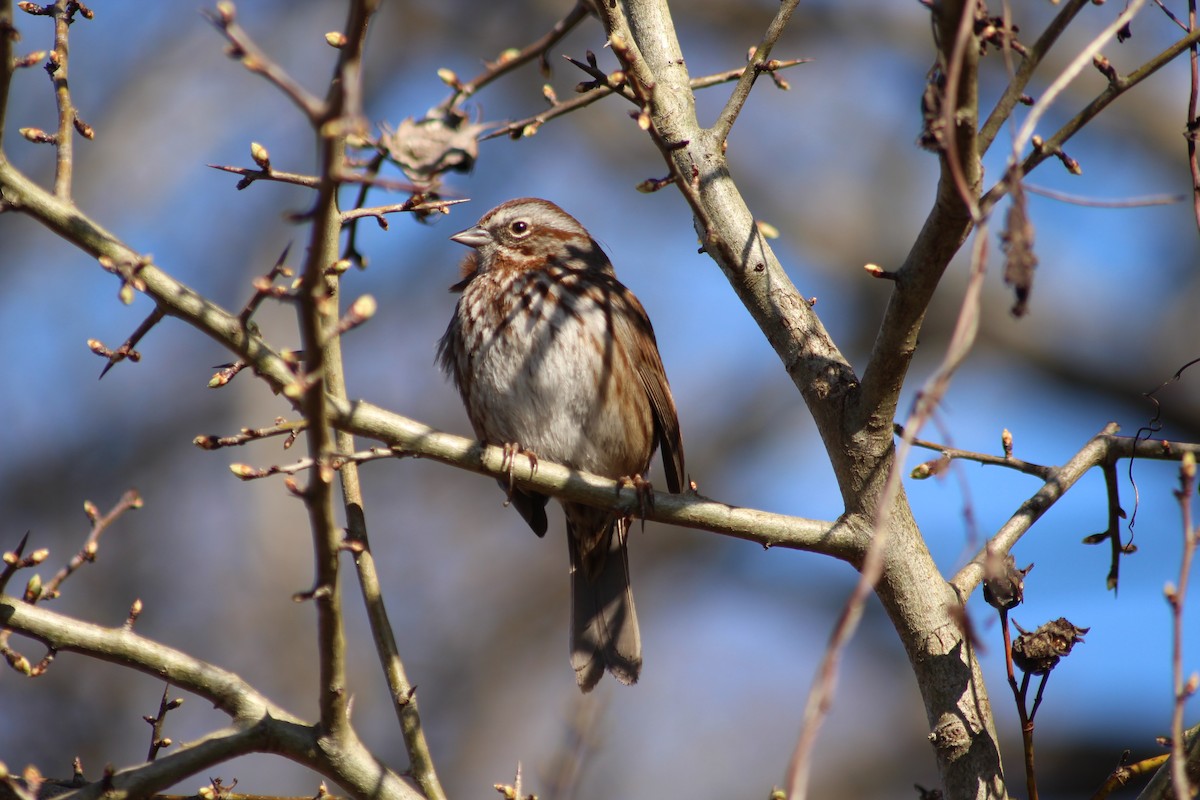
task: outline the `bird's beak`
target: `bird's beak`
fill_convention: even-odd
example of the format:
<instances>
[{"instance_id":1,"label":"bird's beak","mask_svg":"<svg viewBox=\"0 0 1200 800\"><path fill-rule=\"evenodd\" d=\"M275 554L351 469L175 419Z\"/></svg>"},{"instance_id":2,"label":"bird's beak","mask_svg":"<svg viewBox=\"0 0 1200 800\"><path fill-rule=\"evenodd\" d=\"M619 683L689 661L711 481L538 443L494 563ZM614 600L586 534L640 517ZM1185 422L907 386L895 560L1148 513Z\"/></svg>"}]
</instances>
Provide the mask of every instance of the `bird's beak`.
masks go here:
<instances>
[{"instance_id":1,"label":"bird's beak","mask_svg":"<svg viewBox=\"0 0 1200 800\"><path fill-rule=\"evenodd\" d=\"M472 248L478 248L490 243L494 238L484 227L476 226L459 232L450 237L450 240Z\"/></svg>"}]
</instances>

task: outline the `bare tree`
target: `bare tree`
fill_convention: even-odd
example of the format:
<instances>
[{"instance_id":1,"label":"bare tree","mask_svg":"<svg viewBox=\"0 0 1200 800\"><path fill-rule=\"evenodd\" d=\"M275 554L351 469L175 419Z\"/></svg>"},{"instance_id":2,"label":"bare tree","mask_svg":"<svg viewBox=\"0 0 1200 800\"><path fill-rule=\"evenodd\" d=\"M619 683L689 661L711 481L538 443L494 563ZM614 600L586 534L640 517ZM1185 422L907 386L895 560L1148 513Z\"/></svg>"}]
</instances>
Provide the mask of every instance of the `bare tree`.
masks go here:
<instances>
[{"instance_id":1,"label":"bare tree","mask_svg":"<svg viewBox=\"0 0 1200 800\"><path fill-rule=\"evenodd\" d=\"M304 205L288 217L306 233L303 247L232 281L240 311L171 269L172 253L151 256L134 236L110 232L74 188L94 132L73 94L76 32L94 17L78 0L40 5L0 0L0 209L8 219L35 220L112 276L125 306L147 297L150 309L121 346L89 341L108 373L176 319L229 353L208 386L284 398L288 412L265 425L230 411L240 431L195 437L205 450L304 441L303 458L266 467L233 464L234 475L248 482L278 476L303 509L315 566L312 586L294 596L316 613L306 678L317 685L313 709L290 707L207 651L146 631L140 599L116 628L45 606L99 550L100 536L144 503L133 491L106 513L88 504L89 534L79 553L48 581L36 571L50 555L36 532L7 548L0 589L26 584L0 600L0 645L14 671L36 678L60 670L59 653L76 653L166 682L145 761L96 776L47 783L36 768L0 776L9 795L140 796L160 793L248 753L282 755L356 796L446 798L447 770L430 743L427 698L471 686L451 669L406 669L386 599L399 598L403 616L414 614L402 580L377 567L359 472L364 464L410 458L435 461L559 498L779 549L818 553L854 567L858 577L824 647L787 765L779 764L780 797L801 798L810 792L818 733L830 707L847 645L875 596L900 642L922 701L940 790L918 789L923 797L1002 798L1022 782L1037 797L1034 724L1050 672L1099 621L1057 619L1013 638L1008 613L1023 601L1028 566L1019 566L1011 551L1044 515L1095 468L1105 479L1105 529L1084 541L1108 546L1107 590L1117 591L1125 559L1132 554L1118 468L1131 462L1178 461L1182 543L1166 597L1173 627L1170 655L1173 695L1168 755L1119 763L1100 792L1157 769L1144 797L1185 797L1200 780L1200 737L1187 729L1187 702L1198 689L1182 658L1189 575L1200 532L1192 516L1197 444L1160 438L1156 422L1132 437L1105 423L1054 467L1019 458L1006 430L998 454L973 451L927 434L958 372L977 354L994 242L999 242L1010 314L1023 319L1035 307L1037 254L1029 175L1051 168L1081 171L1068 143L1165 66L1191 55L1190 100L1177 115L1188 131L1178 170L1190 174L1195 218L1200 226L1200 169L1195 152L1197 79L1195 3L1178 19L1159 5L1179 29L1126 70L1104 54L1152 16L1138 0L1086 20L1087 0L1064 0L1030 37L1020 14L1041 22L1041 11L956 2L928 3L927 71L922 96L909 98L919 145L937 159L936 191L917 234L895 266L866 265L863 281L887 288L864 344L836 341L819 302L800 293L772 247L771 214L753 210L728 161L755 136L769 143L778 130L742 130L756 84L789 85L785 73L804 59L775 57L780 38L799 18L795 0L781 1L742 65L695 76L665 0L579 1L545 33L499 55L470 80L440 69L450 94L426 113L375 126L367 32L386 22L379 2L350 0L344 26L324 37L336 56L323 93L309 87L311 63L261 44L230 2L204 12L232 59L289 103L315 139L315 170L295 171L261 143L250 145L251 163L216 168L239 176L238 190L279 183ZM742 507L709 497L704 474L681 496L641 489L451 434L387 408L388 398L353 394L342 339L374 320L381 303L356 285L373 253L368 226L405 213L424 221L459 212L452 176L486 159L481 142L534 137L578 112L630 123L641 149L666 165L637 188L686 202L700 250L715 263L773 351L812 417L840 495L836 519L809 518ZM1040 484L951 571L938 566L907 496L904 481L946 474L966 461L1027 475ZM589 41L570 57L577 94L568 100L546 82L544 110L524 118L482 123L474 109L510 75L539 62L545 73L566 37L581 31ZM400 772L384 747L352 721L353 701L368 681L355 657L372 641L409 764ZM1001 648L1021 730L1021 757L1010 755L1007 776L980 653L986 635ZM578 786L596 705L583 703L544 780L549 796L566 796ZM39 65L51 76L58 125L46 130L8 119L16 84ZM209 700L225 719L177 747L167 731L181 701L171 688ZM39 183L10 153L42 143L53 151L53 177ZM998 612L1001 633L978 633L981 612L966 608L976 590ZM919 338L932 333L940 346L922 382L913 378ZM522 659L519 633L505 630L484 650ZM52 25L52 47L24 53L18 41ZM520 711L558 719L562 709L544 695ZM480 579L512 584L530 579L482 565ZM696 99L726 87L708 125ZM454 632L417 621L404 629L449 641ZM1103 78L1101 91L1081 96L1077 79L1085 73ZM915 447L936 454L910 471L905 466ZM787 169L788 149L766 143L779 170ZM492 700L506 688L498 682L469 691ZM527 795L520 766L505 796ZM113 410L125 424L138 425L138 408ZM43 643L46 655L28 655L24 638ZM1194 348L1194 322L1177 350ZM215 779L207 791L228 795L231 787ZM234 620L214 618L215 639ZM362 599L366 623L357 622L356 592ZM15 696L26 685L10 682L2 692ZM859 369L844 353L862 350ZM729 405L744 400L727 384ZM294 324L275 312L295 308ZM1149 490L1168 495L1165 478ZM432 499L422 515L442 513ZM704 4L706 13L739 13Z\"/></svg>"}]
</instances>

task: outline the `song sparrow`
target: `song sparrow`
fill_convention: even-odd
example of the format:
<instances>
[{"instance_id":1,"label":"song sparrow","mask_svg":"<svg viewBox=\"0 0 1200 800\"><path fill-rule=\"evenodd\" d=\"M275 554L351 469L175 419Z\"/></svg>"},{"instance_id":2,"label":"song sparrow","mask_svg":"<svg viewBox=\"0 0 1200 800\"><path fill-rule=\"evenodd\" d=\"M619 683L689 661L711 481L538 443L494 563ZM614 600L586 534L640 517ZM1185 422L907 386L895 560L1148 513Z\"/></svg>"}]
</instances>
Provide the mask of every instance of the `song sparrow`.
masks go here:
<instances>
[{"instance_id":1,"label":"song sparrow","mask_svg":"<svg viewBox=\"0 0 1200 800\"><path fill-rule=\"evenodd\" d=\"M656 447L661 445L668 489L679 493L684 481L684 458L676 410L648 317L636 297L616 279L608 257L578 221L547 200L513 199L489 211L476 225L450 238L473 249L462 262L463 279L450 289L463 292L438 350L440 363L456 384L477 437L489 443L517 446L547 460L614 479L645 475ZM585 693L595 686L605 668L624 684L636 682L642 663L640 636L629 581L626 541L630 518L577 503L564 502L569 547L572 594L570 649L577 682ZM538 536L545 535L547 496L514 489L512 502Z\"/></svg>"}]
</instances>

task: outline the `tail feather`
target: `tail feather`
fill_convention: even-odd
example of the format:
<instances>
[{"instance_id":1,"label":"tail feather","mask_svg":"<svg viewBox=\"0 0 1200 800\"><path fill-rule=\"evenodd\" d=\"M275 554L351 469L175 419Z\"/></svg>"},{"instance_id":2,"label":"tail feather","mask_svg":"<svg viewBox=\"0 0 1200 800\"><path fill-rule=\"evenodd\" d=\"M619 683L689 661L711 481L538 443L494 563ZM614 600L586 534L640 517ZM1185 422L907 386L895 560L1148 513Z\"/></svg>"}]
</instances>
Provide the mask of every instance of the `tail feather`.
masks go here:
<instances>
[{"instance_id":1,"label":"tail feather","mask_svg":"<svg viewBox=\"0 0 1200 800\"><path fill-rule=\"evenodd\" d=\"M586 693L593 688L607 669L618 680L627 685L637 682L642 664L640 635L629 578L626 538L629 522L598 511L600 524L608 528L599 542L596 536L578 535L582 522L578 517L592 516L585 514L576 515L568 512L568 539L570 555L571 597L571 660L580 689ZM580 544L591 540L600 546L586 554Z\"/></svg>"}]
</instances>

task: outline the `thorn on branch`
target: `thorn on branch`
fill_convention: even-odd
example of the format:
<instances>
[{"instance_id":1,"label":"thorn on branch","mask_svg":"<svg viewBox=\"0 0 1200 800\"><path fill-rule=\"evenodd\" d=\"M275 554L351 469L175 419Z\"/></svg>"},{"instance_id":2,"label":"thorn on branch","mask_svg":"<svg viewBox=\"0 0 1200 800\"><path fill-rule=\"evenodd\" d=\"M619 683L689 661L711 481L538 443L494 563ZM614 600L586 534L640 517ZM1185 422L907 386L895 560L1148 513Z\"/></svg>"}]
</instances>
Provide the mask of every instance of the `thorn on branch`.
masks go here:
<instances>
[{"instance_id":1,"label":"thorn on branch","mask_svg":"<svg viewBox=\"0 0 1200 800\"><path fill-rule=\"evenodd\" d=\"M89 339L87 343L90 349L98 355L107 358L108 362L102 370L99 377L101 380L113 366L121 361L127 359L134 363L140 362L141 354L134 348L143 337L157 324L165 317L165 312L157 306L153 311L117 350L110 350L96 339Z\"/></svg>"}]
</instances>

